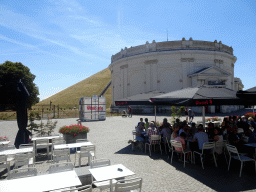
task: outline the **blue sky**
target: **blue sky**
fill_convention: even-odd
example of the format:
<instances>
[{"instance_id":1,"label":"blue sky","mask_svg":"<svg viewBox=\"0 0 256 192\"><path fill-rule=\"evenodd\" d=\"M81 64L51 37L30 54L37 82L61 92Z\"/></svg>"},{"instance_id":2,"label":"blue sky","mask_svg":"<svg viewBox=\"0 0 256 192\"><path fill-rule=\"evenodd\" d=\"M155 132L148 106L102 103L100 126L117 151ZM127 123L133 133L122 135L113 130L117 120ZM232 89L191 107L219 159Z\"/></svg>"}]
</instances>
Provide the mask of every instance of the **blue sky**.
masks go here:
<instances>
[{"instance_id":1,"label":"blue sky","mask_svg":"<svg viewBox=\"0 0 256 192\"><path fill-rule=\"evenodd\" d=\"M167 40L166 30L168 27L168 40L180 40L184 37L188 39L211 41L216 40L233 47L237 61L235 65L235 76L241 79L246 89L255 86L256 68L256 1L244 0L237 1L215 0L182 0L178 1L170 0L163 1L139 0L118 0L114 1L96 0L87 1L83 0L42 0L38 1L32 0L0 0L0 64L8 60L14 62L21 62L30 68L32 73L36 75L35 82L39 88L40 98L42 100L108 67L111 62L111 56L126 47L141 45L154 40L158 42Z\"/></svg>"}]
</instances>

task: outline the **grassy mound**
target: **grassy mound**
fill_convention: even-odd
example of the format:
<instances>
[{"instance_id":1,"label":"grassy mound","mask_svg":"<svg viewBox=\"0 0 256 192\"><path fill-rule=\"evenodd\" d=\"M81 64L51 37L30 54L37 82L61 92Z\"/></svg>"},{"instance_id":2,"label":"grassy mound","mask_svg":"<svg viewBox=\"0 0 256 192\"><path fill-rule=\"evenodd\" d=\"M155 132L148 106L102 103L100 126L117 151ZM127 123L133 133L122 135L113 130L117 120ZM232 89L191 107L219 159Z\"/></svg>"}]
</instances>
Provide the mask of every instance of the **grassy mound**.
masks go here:
<instances>
[{"instance_id":1,"label":"grassy mound","mask_svg":"<svg viewBox=\"0 0 256 192\"><path fill-rule=\"evenodd\" d=\"M109 82L111 79L111 71L107 68L103 70L71 86L52 96L44 100L35 105L49 105L51 100L53 106L54 105L59 105L60 107L67 108L73 108L75 105L78 109L79 102L79 98L83 97L81 96L87 97L91 97L94 95L99 95L101 92ZM110 108L111 104L111 85L104 95L105 98L106 96L106 108Z\"/></svg>"}]
</instances>

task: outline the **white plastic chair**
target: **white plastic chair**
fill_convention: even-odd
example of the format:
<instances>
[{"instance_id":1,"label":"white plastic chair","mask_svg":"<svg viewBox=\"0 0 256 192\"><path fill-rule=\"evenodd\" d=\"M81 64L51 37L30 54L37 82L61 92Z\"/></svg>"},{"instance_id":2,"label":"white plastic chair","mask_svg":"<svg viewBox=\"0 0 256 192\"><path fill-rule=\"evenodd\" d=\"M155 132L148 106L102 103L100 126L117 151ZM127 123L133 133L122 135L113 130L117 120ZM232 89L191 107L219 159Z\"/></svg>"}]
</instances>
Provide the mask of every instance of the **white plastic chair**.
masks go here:
<instances>
[{"instance_id":1,"label":"white plastic chair","mask_svg":"<svg viewBox=\"0 0 256 192\"><path fill-rule=\"evenodd\" d=\"M10 169L10 163L7 159L7 155L0 155L0 168L7 168L7 172L9 175Z\"/></svg>"},{"instance_id":2,"label":"white plastic chair","mask_svg":"<svg viewBox=\"0 0 256 192\"><path fill-rule=\"evenodd\" d=\"M217 166L217 164L216 159L214 154L215 144L214 142L207 142L203 144L202 152L194 151L194 157L195 159L195 154L201 155L200 156L201 161L202 165L203 170L204 169L203 162L204 149L205 150L211 150L211 152L213 156L216 168ZM195 160L194 158L194 162L195 164Z\"/></svg>"},{"instance_id":3,"label":"white plastic chair","mask_svg":"<svg viewBox=\"0 0 256 192\"><path fill-rule=\"evenodd\" d=\"M76 155L79 155L79 168L81 165L81 160L83 157L87 157L88 159L88 164L89 166L92 158L95 159L95 146L93 145L90 146L84 146L80 147L80 151L76 151L75 158L75 163L76 161Z\"/></svg>"},{"instance_id":4,"label":"white plastic chair","mask_svg":"<svg viewBox=\"0 0 256 192\"><path fill-rule=\"evenodd\" d=\"M136 192L141 192L142 186L142 178L131 178L133 179L120 180L116 183L115 188L115 192L134 192L132 191L136 190Z\"/></svg>"},{"instance_id":5,"label":"white plastic chair","mask_svg":"<svg viewBox=\"0 0 256 192\"><path fill-rule=\"evenodd\" d=\"M255 165L255 170L256 168L256 164L255 160L249 157L239 154L237 148L234 146L227 144L226 145L227 149L229 153L229 155L230 159L229 157L228 171L230 168L231 158L233 158L240 161L241 162L240 173L239 177L241 177L242 170L243 166L243 162L250 161L254 161Z\"/></svg>"},{"instance_id":6,"label":"white plastic chair","mask_svg":"<svg viewBox=\"0 0 256 192\"><path fill-rule=\"evenodd\" d=\"M55 173L67 171L70 171L74 169L74 165L70 162L67 162L63 163L57 163L50 165L49 170L50 175L51 173Z\"/></svg>"},{"instance_id":7,"label":"white plastic chair","mask_svg":"<svg viewBox=\"0 0 256 192\"><path fill-rule=\"evenodd\" d=\"M35 162L35 144L33 143L29 143L31 144L22 144L18 147L20 148L18 149L27 148L33 147L33 151L28 153L29 157L32 158L33 158L33 162ZM31 159L30 161L32 161Z\"/></svg>"},{"instance_id":8,"label":"white plastic chair","mask_svg":"<svg viewBox=\"0 0 256 192\"><path fill-rule=\"evenodd\" d=\"M31 144L20 144L19 149L26 148L34 147L33 148L34 150L35 146L34 143L29 143Z\"/></svg>"},{"instance_id":9,"label":"white plastic chair","mask_svg":"<svg viewBox=\"0 0 256 192\"><path fill-rule=\"evenodd\" d=\"M244 133L244 129L242 128L238 128L237 134L238 133Z\"/></svg>"},{"instance_id":10,"label":"white plastic chair","mask_svg":"<svg viewBox=\"0 0 256 192\"><path fill-rule=\"evenodd\" d=\"M184 167L185 169L186 158L186 154L189 154L190 152L191 156L191 163L192 161L192 152L189 150L188 149L184 150L182 146L182 143L178 141L174 140L171 140L172 151L171 164L172 164L173 157L173 153L176 152L179 154L180 154L182 153L184 157ZM174 148L177 147L175 148L180 148L183 150L179 151L178 151Z\"/></svg>"},{"instance_id":11,"label":"white plastic chair","mask_svg":"<svg viewBox=\"0 0 256 192\"><path fill-rule=\"evenodd\" d=\"M110 160L108 159L96 159L92 161L91 160L90 168L92 169L93 168L97 168L106 166L110 166L111 164Z\"/></svg>"},{"instance_id":12,"label":"white plastic chair","mask_svg":"<svg viewBox=\"0 0 256 192\"><path fill-rule=\"evenodd\" d=\"M137 140L136 139L136 130L133 130L132 133L133 137L133 141Z\"/></svg>"},{"instance_id":13,"label":"white plastic chair","mask_svg":"<svg viewBox=\"0 0 256 192\"><path fill-rule=\"evenodd\" d=\"M161 154L162 154L161 143L161 136L159 135L151 135L150 142L151 143L145 143L145 154L146 152L146 148L147 144L149 147L150 157L151 155L151 148L153 144L154 146L154 152L155 150L155 145L159 145L160 147ZM155 142L155 141L158 143L154 144L151 142Z\"/></svg>"},{"instance_id":14,"label":"white plastic chair","mask_svg":"<svg viewBox=\"0 0 256 192\"><path fill-rule=\"evenodd\" d=\"M61 161L67 160L65 161L69 162L71 161L70 156L70 149L68 148L64 148L62 149L54 149L52 154L52 158L53 162L58 163Z\"/></svg>"},{"instance_id":15,"label":"white plastic chair","mask_svg":"<svg viewBox=\"0 0 256 192\"><path fill-rule=\"evenodd\" d=\"M79 192L77 191L82 192L92 192L92 185L84 185L86 186L76 187L73 189L61 190L61 192Z\"/></svg>"},{"instance_id":16,"label":"white plastic chair","mask_svg":"<svg viewBox=\"0 0 256 192\"><path fill-rule=\"evenodd\" d=\"M25 166L27 165L28 167L32 167L30 166L34 167L34 152L29 152L27 153L23 153L15 154L14 163L14 169L16 169L20 167L21 166Z\"/></svg>"},{"instance_id":17,"label":"white plastic chair","mask_svg":"<svg viewBox=\"0 0 256 192\"><path fill-rule=\"evenodd\" d=\"M50 144L49 143L49 139L42 139L38 140L35 140L35 151L36 157L38 153L37 152L38 149L46 149L47 151L47 158L49 155L49 150Z\"/></svg>"},{"instance_id":18,"label":"white plastic chair","mask_svg":"<svg viewBox=\"0 0 256 192\"><path fill-rule=\"evenodd\" d=\"M226 146L227 142L225 141L217 141L219 142L215 142L215 147L214 152L216 153L215 149L216 150L218 148L222 148L222 153L224 154L227 164L228 162L227 163L226 150Z\"/></svg>"},{"instance_id":19,"label":"white plastic chair","mask_svg":"<svg viewBox=\"0 0 256 192\"><path fill-rule=\"evenodd\" d=\"M96 168L107 166L110 166L111 164L109 159L96 159L92 161L91 162L90 167L91 169ZM94 182L94 185L100 189L102 192L102 190L110 187L110 181L103 181L99 182ZM112 179L112 184L115 184L117 181L118 180ZM92 183L93 181L93 175L92 177Z\"/></svg>"},{"instance_id":20,"label":"white plastic chair","mask_svg":"<svg viewBox=\"0 0 256 192\"><path fill-rule=\"evenodd\" d=\"M26 177L32 176L36 176L37 174L37 169L34 167L29 167L27 168L22 168L11 170L9 174L8 175L8 179L14 179Z\"/></svg>"},{"instance_id":21,"label":"white plastic chair","mask_svg":"<svg viewBox=\"0 0 256 192\"><path fill-rule=\"evenodd\" d=\"M169 158L169 154L172 150L171 144L169 139L168 141L168 138L165 139L167 139L166 143L167 143L169 153L168 154L168 160Z\"/></svg>"},{"instance_id":22,"label":"white plastic chair","mask_svg":"<svg viewBox=\"0 0 256 192\"><path fill-rule=\"evenodd\" d=\"M170 137L164 137L166 138L162 140L164 140L165 151L167 155L167 147L169 148L169 143ZM171 150L168 150L168 152L169 151Z\"/></svg>"},{"instance_id":23,"label":"white plastic chair","mask_svg":"<svg viewBox=\"0 0 256 192\"><path fill-rule=\"evenodd\" d=\"M133 140L128 141L131 142L132 146L132 151L134 151L136 139L136 130L134 130L132 131L133 139Z\"/></svg>"},{"instance_id":24,"label":"white plastic chair","mask_svg":"<svg viewBox=\"0 0 256 192\"><path fill-rule=\"evenodd\" d=\"M62 138L55 138L53 139L52 140L52 145L65 144L66 144L66 141Z\"/></svg>"}]
</instances>

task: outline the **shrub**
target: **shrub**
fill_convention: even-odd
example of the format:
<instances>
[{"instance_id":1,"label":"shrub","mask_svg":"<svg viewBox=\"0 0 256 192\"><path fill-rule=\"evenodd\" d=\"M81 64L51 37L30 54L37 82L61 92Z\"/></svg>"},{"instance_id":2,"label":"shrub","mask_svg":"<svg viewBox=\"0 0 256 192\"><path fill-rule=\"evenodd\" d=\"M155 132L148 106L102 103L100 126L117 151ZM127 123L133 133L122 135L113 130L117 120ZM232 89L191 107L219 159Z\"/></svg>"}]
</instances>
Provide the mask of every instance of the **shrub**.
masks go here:
<instances>
[{"instance_id":1,"label":"shrub","mask_svg":"<svg viewBox=\"0 0 256 192\"><path fill-rule=\"evenodd\" d=\"M64 126L59 129L59 133L65 134L69 134L75 136L81 133L87 133L89 132L89 128L81 125L72 125L68 126Z\"/></svg>"}]
</instances>

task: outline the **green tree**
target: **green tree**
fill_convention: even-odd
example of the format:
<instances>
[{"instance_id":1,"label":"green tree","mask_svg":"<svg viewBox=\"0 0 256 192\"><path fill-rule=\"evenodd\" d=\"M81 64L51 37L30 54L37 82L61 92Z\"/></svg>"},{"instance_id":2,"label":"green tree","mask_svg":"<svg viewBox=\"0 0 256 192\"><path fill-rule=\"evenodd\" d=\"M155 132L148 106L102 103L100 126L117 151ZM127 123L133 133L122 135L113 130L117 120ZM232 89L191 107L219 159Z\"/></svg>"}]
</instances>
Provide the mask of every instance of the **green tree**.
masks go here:
<instances>
[{"instance_id":1,"label":"green tree","mask_svg":"<svg viewBox=\"0 0 256 192\"><path fill-rule=\"evenodd\" d=\"M171 109L171 116L173 116L175 122L176 119L181 117L182 115L183 112L184 114L185 108L184 106L181 106L177 108L176 106L172 106Z\"/></svg>"},{"instance_id":2,"label":"green tree","mask_svg":"<svg viewBox=\"0 0 256 192\"><path fill-rule=\"evenodd\" d=\"M0 65L0 103L4 104L8 104L8 109L12 109L15 110L17 84L19 81L21 79L30 95L30 96L27 101L27 107L31 109L31 106L39 102L39 92L38 88L34 82L36 76L31 73L29 68L21 63L19 62L14 63L10 61L6 61L5 63L1 64Z\"/></svg>"}]
</instances>

